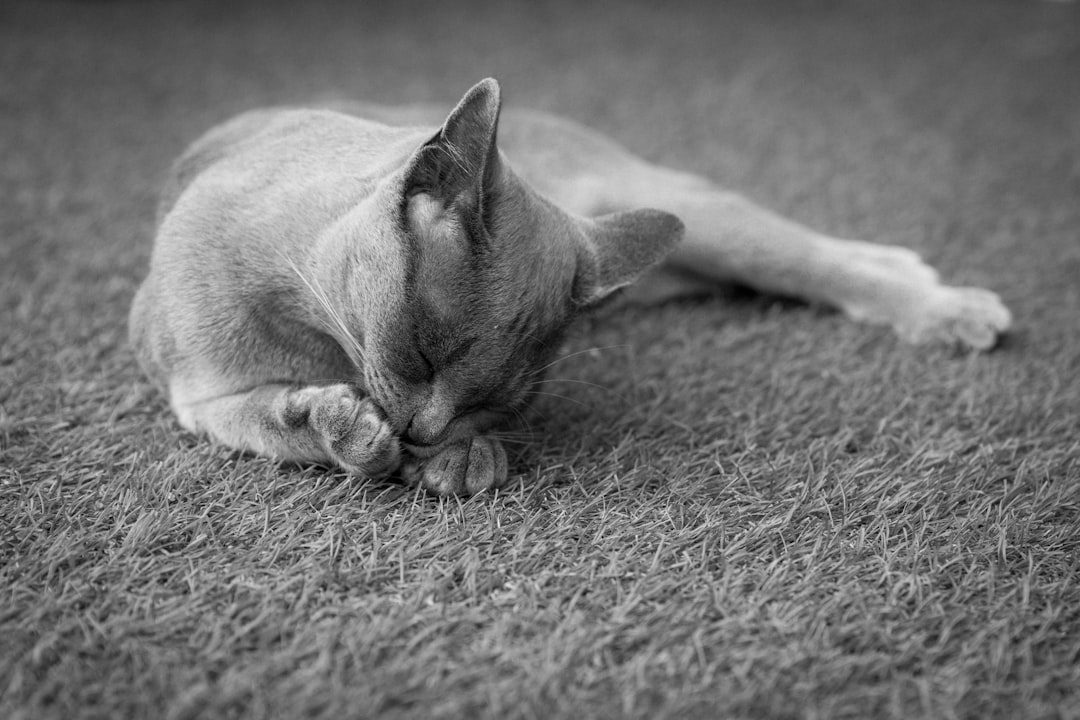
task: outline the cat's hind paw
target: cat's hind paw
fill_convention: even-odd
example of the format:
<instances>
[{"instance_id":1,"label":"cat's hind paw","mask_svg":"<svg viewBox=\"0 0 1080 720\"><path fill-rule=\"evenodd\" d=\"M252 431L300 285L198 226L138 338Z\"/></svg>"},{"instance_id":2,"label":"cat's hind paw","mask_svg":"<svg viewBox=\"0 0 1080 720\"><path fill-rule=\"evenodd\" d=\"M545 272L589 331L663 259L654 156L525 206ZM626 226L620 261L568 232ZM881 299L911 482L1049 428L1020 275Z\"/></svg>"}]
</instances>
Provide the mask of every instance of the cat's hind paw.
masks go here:
<instances>
[{"instance_id":1,"label":"cat's hind paw","mask_svg":"<svg viewBox=\"0 0 1080 720\"><path fill-rule=\"evenodd\" d=\"M441 496L456 495L469 495L498 488L505 484L508 474L508 466L506 454L501 442L492 438L478 436L451 444L430 458L407 457L401 467L402 478L410 485L420 485L433 494Z\"/></svg>"},{"instance_id":2,"label":"cat's hind paw","mask_svg":"<svg viewBox=\"0 0 1080 720\"><path fill-rule=\"evenodd\" d=\"M400 449L398 439L381 408L369 398L362 396L348 385L339 384L330 386L307 388L298 392L297 400L309 403L309 424L321 437L324 447L338 465L353 473L372 478L386 477L400 465Z\"/></svg>"},{"instance_id":3,"label":"cat's hind paw","mask_svg":"<svg viewBox=\"0 0 1080 720\"><path fill-rule=\"evenodd\" d=\"M935 341L940 341L980 350L988 350L996 344L1000 335L1011 326L1012 314L995 293L981 288L936 286L921 301L910 308L896 325L897 333L906 341L918 344Z\"/></svg>"}]
</instances>

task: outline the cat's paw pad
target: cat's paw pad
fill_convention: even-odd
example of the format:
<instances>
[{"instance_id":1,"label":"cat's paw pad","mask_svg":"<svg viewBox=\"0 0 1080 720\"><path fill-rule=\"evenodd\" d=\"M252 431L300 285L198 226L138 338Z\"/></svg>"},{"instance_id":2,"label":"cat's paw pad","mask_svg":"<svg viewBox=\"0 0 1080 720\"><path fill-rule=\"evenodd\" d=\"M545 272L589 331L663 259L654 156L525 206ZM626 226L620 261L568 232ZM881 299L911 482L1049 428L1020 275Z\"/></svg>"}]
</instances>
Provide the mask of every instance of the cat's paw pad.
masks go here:
<instances>
[{"instance_id":1,"label":"cat's paw pad","mask_svg":"<svg viewBox=\"0 0 1080 720\"><path fill-rule=\"evenodd\" d=\"M499 441L492 438L475 437L470 439L450 444L439 453L429 458L406 458L401 469L402 478L411 485L420 485L433 494L442 496L453 495L470 495L500 487L506 482L508 470L506 453Z\"/></svg>"},{"instance_id":2,"label":"cat's paw pad","mask_svg":"<svg viewBox=\"0 0 1080 720\"><path fill-rule=\"evenodd\" d=\"M1008 329L1012 321L1011 313L995 293L980 288L939 286L928 293L924 301L911 309L911 313L898 325L897 330L903 339L915 343L942 341L982 350L989 349L995 345L1000 334Z\"/></svg>"},{"instance_id":3,"label":"cat's paw pad","mask_svg":"<svg viewBox=\"0 0 1080 720\"><path fill-rule=\"evenodd\" d=\"M351 472L369 477L383 477L395 470L400 462L399 442L382 409L369 398L361 396L348 385L334 385L325 387L299 391L310 395L306 398L310 404L309 422L312 428L320 434L324 445L338 464Z\"/></svg>"}]
</instances>

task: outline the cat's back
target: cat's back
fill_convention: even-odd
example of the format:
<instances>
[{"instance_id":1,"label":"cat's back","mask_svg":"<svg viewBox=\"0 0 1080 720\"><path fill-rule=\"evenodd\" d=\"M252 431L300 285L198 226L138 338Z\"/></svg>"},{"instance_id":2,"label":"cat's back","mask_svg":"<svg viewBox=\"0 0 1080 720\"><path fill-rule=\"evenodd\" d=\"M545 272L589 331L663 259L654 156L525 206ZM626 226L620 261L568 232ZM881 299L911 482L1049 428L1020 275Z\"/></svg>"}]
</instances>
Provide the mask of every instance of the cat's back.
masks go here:
<instances>
[{"instance_id":1,"label":"cat's back","mask_svg":"<svg viewBox=\"0 0 1080 720\"><path fill-rule=\"evenodd\" d=\"M214 197L258 200L259 191L285 190L281 185L292 186L286 191L294 193L304 185L321 184L329 188L341 176L355 180L366 179L375 181L392 167L401 163L414 145L413 132L374 121L329 110L281 107L251 110L219 124L192 143L173 164L158 206L159 225L181 196L197 182L215 186Z\"/></svg>"}]
</instances>

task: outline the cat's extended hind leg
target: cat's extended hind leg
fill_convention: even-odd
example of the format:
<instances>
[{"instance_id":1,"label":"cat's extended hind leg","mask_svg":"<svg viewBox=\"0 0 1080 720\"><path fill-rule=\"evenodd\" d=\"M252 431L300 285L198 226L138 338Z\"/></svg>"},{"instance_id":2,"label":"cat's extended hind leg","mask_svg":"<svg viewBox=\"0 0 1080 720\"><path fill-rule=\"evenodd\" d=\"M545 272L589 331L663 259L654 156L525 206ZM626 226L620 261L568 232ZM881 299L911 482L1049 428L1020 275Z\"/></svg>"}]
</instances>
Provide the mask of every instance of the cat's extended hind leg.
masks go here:
<instances>
[{"instance_id":1,"label":"cat's extended hind leg","mask_svg":"<svg viewBox=\"0 0 1080 720\"><path fill-rule=\"evenodd\" d=\"M818 302L840 309L855 320L891 326L902 339L915 343L937 340L988 350L1011 324L1011 314L995 293L978 288L949 286L940 282L937 272L907 248L834 238L812 231L694 177L680 187L677 174L655 174L656 181L668 177L672 182L654 185L653 200L658 207L677 213L687 226L686 238L670 259L672 265L715 279L735 281L757 289Z\"/></svg>"},{"instance_id":2,"label":"cat's extended hind leg","mask_svg":"<svg viewBox=\"0 0 1080 720\"><path fill-rule=\"evenodd\" d=\"M818 302L840 309L855 320L891 326L902 339L915 343L937 340L956 343L978 349L989 349L1011 324L1011 314L995 293L978 288L949 286L940 282L938 273L908 248L835 238L820 234L768 211L735 194L723 190L701 178L651 166L622 187L638 202L676 213L686 225L685 239L668 260L672 266L715 280L733 281L756 289Z\"/></svg>"},{"instance_id":3,"label":"cat's extended hind leg","mask_svg":"<svg viewBox=\"0 0 1080 720\"><path fill-rule=\"evenodd\" d=\"M596 133L570 123L542 117L524 118L513 137L522 158L521 170L534 185L562 207L579 214L592 215L636 207L651 207L674 213L685 223L685 237L669 258L668 266L682 271L676 275L648 275L632 292L645 299L659 299L679 294L680 285L697 291L702 283L685 281L691 277L738 283L762 291L804 299L838 308L856 320L890 325L906 341L944 340L982 349L991 347L1012 322L1009 311L992 291L941 284L935 271L907 248L829 237L771 212L701 177L648 163ZM562 152L529 150L540 136L542 148L562 146Z\"/></svg>"},{"instance_id":4,"label":"cat's extended hind leg","mask_svg":"<svg viewBox=\"0 0 1080 720\"><path fill-rule=\"evenodd\" d=\"M299 387L283 384L267 384L240 392L201 397L192 390L194 383L173 383L171 390L172 404L181 424L192 431L205 432L228 446L283 460L332 464L366 477L382 477L394 471L400 463L399 442L383 412L373 401L346 384Z\"/></svg>"}]
</instances>

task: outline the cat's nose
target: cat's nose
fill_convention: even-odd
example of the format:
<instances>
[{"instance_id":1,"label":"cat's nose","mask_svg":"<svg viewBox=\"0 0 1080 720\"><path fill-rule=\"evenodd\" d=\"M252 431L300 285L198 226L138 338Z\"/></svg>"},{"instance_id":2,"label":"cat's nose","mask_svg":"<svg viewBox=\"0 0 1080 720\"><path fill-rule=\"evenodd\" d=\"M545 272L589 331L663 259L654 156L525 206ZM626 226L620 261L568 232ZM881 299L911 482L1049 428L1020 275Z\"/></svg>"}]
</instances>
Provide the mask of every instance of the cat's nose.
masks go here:
<instances>
[{"instance_id":1,"label":"cat's nose","mask_svg":"<svg viewBox=\"0 0 1080 720\"><path fill-rule=\"evenodd\" d=\"M444 439L448 425L444 422L432 422L432 418L426 417L422 412L418 411L410 418L404 434L411 443L418 445L437 445Z\"/></svg>"},{"instance_id":2,"label":"cat's nose","mask_svg":"<svg viewBox=\"0 0 1080 720\"><path fill-rule=\"evenodd\" d=\"M433 385L430 395L416 405L403 434L406 441L419 445L437 445L444 441L449 433L449 429L455 416L455 403L449 388L437 380Z\"/></svg>"}]
</instances>

